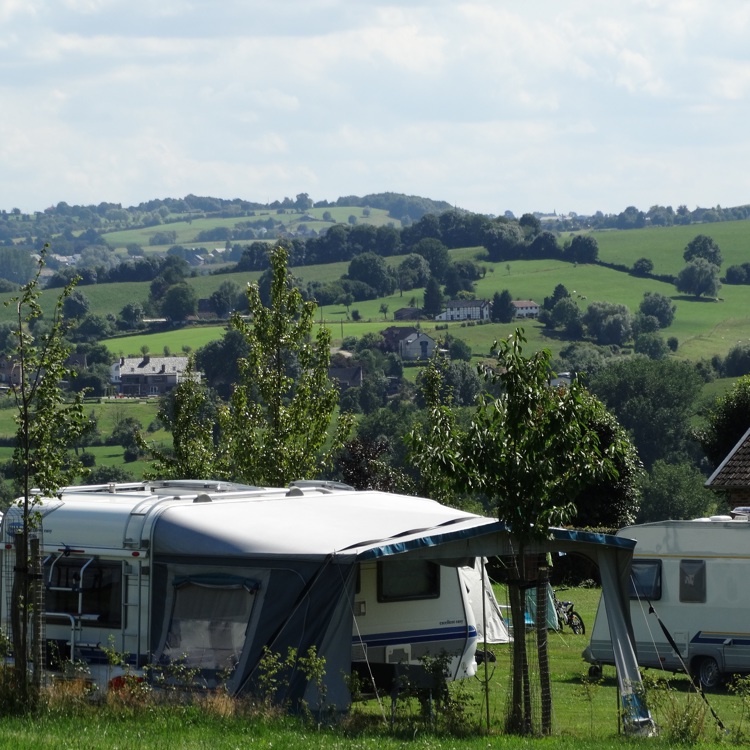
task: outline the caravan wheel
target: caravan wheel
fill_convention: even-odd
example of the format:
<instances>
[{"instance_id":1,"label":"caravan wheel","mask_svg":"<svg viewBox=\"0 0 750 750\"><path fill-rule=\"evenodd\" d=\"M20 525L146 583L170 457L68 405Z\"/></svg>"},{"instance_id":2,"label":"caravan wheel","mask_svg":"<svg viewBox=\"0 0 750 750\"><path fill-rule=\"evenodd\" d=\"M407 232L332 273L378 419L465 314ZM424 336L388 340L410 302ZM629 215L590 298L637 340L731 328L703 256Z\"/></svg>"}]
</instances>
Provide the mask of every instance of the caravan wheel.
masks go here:
<instances>
[{"instance_id":1,"label":"caravan wheel","mask_svg":"<svg viewBox=\"0 0 750 750\"><path fill-rule=\"evenodd\" d=\"M696 671L701 687L706 690L712 690L718 687L722 680L722 674L715 659L711 657L704 657L699 660Z\"/></svg>"}]
</instances>

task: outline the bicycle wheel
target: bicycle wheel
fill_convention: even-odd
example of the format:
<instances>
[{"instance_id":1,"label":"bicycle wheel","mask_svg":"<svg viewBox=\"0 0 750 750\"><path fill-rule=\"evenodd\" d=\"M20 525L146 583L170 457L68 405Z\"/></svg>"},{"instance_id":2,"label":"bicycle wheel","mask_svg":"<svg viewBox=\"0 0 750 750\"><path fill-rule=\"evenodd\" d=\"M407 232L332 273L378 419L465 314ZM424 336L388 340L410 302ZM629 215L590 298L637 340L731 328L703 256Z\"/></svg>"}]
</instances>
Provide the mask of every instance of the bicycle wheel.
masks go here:
<instances>
[{"instance_id":1,"label":"bicycle wheel","mask_svg":"<svg viewBox=\"0 0 750 750\"><path fill-rule=\"evenodd\" d=\"M568 618L568 623L571 629L574 634L585 634L585 626L582 619L578 613L574 611L571 611Z\"/></svg>"}]
</instances>

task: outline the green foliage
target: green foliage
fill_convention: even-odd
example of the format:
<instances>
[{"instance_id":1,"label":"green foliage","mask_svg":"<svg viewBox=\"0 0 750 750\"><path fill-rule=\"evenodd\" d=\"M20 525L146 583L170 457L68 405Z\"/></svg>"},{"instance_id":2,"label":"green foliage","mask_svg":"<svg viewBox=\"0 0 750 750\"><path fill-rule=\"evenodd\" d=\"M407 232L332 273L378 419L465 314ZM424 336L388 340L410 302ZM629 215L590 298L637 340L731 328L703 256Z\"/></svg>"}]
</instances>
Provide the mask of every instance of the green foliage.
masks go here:
<instances>
[{"instance_id":1,"label":"green foliage","mask_svg":"<svg viewBox=\"0 0 750 750\"><path fill-rule=\"evenodd\" d=\"M493 347L498 352L496 367L484 371L494 396L487 394L480 397L467 427L460 427L452 409L440 402L441 378L438 368L431 363L424 376L424 391L428 409L427 422L409 435L413 459L425 483L441 501L462 492L486 498L501 520L509 526L520 546L509 594L513 622L523 622L523 608L520 582L534 580L526 570L524 548L533 539L546 539L550 527L568 524L577 510L571 499L588 484L616 473L614 460L622 449L622 440L603 447L592 424L596 402L575 379L565 388L549 387L551 353L547 349L524 358L522 351L523 332L519 330ZM523 686L529 684L529 671L524 638L516 637L513 642L512 686L507 731L527 734L532 731L532 709ZM546 641L540 641L539 654L541 690L543 695L542 732L551 732L551 696Z\"/></svg>"},{"instance_id":2,"label":"green foliage","mask_svg":"<svg viewBox=\"0 0 750 750\"><path fill-rule=\"evenodd\" d=\"M652 360L638 354L637 356L610 360L589 382L591 390L614 414L620 423L629 433L647 469L658 459L666 459L686 453L689 436L689 421L692 409L701 387L701 379L691 363L670 359Z\"/></svg>"},{"instance_id":3,"label":"green foliage","mask_svg":"<svg viewBox=\"0 0 750 750\"><path fill-rule=\"evenodd\" d=\"M63 305L63 313L66 318L81 318L89 312L90 308L90 303L88 299L80 290L76 289L70 295L65 298Z\"/></svg>"},{"instance_id":4,"label":"green foliage","mask_svg":"<svg viewBox=\"0 0 750 750\"><path fill-rule=\"evenodd\" d=\"M486 395L480 398L467 428L460 428L450 408L440 401L441 379L439 370L432 364L426 372L424 389L430 418L424 429L414 430L410 436L413 457L423 476L434 477L443 496L457 490L488 497L500 520L505 521L521 540L546 535L548 526L566 524L576 511L571 498L588 483L614 471L612 460L620 445L612 446L610 453L602 452L596 432L589 427L596 401L585 396L584 390L575 379L569 388L548 387L550 353L545 350L524 358L522 351L523 333L519 330L498 344L497 367L485 371L486 380L500 395L493 397Z\"/></svg>"},{"instance_id":5,"label":"green foliage","mask_svg":"<svg viewBox=\"0 0 750 750\"><path fill-rule=\"evenodd\" d=\"M599 249L597 240L591 235L578 234L574 236L566 253L566 259L576 263L594 263L598 259Z\"/></svg>"},{"instance_id":6,"label":"green foliage","mask_svg":"<svg viewBox=\"0 0 750 750\"><path fill-rule=\"evenodd\" d=\"M693 295L697 298L702 296L711 297L716 297L721 287L719 279L719 267L702 257L697 257L687 263L687 264L678 275L675 283L678 291Z\"/></svg>"},{"instance_id":7,"label":"green foliage","mask_svg":"<svg viewBox=\"0 0 750 750\"><path fill-rule=\"evenodd\" d=\"M64 340L63 305L72 293L76 282L66 285L59 296L51 320L35 334L35 325L41 317L39 281L47 248L44 248L39 262L36 275L20 289L19 295L13 299L16 313L15 348L14 357L18 367L18 378L11 386L16 408L16 441L13 456L15 478L21 488L22 530L16 541L22 552L15 569L10 600L15 660L14 669L21 702L30 708L35 705L41 680L41 666L32 655L41 653L39 626L34 628L35 638L31 640L29 616L33 614L31 604L37 584L34 574L31 532L36 526L37 520L33 510L38 492L47 497L55 496L62 486L74 483L78 476L85 473L79 459L70 455L69 447L79 440L87 425L83 409L83 391L67 400L61 385L75 374L64 364L71 350ZM29 658L34 666L31 674L26 670Z\"/></svg>"},{"instance_id":8,"label":"green foliage","mask_svg":"<svg viewBox=\"0 0 750 750\"><path fill-rule=\"evenodd\" d=\"M602 301L594 301L589 306L581 319L591 337L600 345L610 345L623 346L631 339L633 331L633 315L625 305Z\"/></svg>"},{"instance_id":9,"label":"green foliage","mask_svg":"<svg viewBox=\"0 0 750 750\"><path fill-rule=\"evenodd\" d=\"M659 327L664 328L669 327L673 322L676 309L676 306L669 297L658 293L647 291L644 295L643 299L639 307L640 312L646 315L655 317L659 322Z\"/></svg>"},{"instance_id":10,"label":"green foliage","mask_svg":"<svg viewBox=\"0 0 750 750\"><path fill-rule=\"evenodd\" d=\"M318 704L314 709L319 713L325 708L326 694L324 682L326 659L318 655L315 646L310 647L305 654L299 655L297 649L290 647L285 657L264 645L263 654L258 664L257 675L257 698L264 707L287 708L284 699L285 691L294 672L298 669L306 680L315 686L318 694Z\"/></svg>"},{"instance_id":11,"label":"green foliage","mask_svg":"<svg viewBox=\"0 0 750 750\"><path fill-rule=\"evenodd\" d=\"M716 398L707 414L705 427L696 430L695 434L712 466L716 467L729 453L735 445L750 427L750 375L738 379L729 392Z\"/></svg>"},{"instance_id":12,"label":"green foliage","mask_svg":"<svg viewBox=\"0 0 750 750\"><path fill-rule=\"evenodd\" d=\"M186 283L182 282L173 285L168 288L161 303L161 313L170 320L177 321L183 320L195 313L197 306L197 296L195 290Z\"/></svg>"},{"instance_id":13,"label":"green foliage","mask_svg":"<svg viewBox=\"0 0 750 750\"><path fill-rule=\"evenodd\" d=\"M637 521L641 523L671 519L690 519L710 515L715 509L716 495L704 486L705 476L693 466L687 463L672 464L659 459L653 465L648 475L643 478L642 487L643 498Z\"/></svg>"},{"instance_id":14,"label":"green foliage","mask_svg":"<svg viewBox=\"0 0 750 750\"><path fill-rule=\"evenodd\" d=\"M205 386L197 379L194 369L194 358L190 357L183 379L163 401L157 418L169 426L172 433L173 443L172 451L168 453L148 444L140 437L140 448L150 454L152 462L143 478L160 479L204 479L217 476L216 457L216 447L214 441L214 427L216 419L216 411Z\"/></svg>"},{"instance_id":15,"label":"green foliage","mask_svg":"<svg viewBox=\"0 0 750 750\"><path fill-rule=\"evenodd\" d=\"M426 316L433 317L439 314L442 310L444 301L443 294L437 279L433 276L428 281L424 291L423 310Z\"/></svg>"},{"instance_id":16,"label":"green foliage","mask_svg":"<svg viewBox=\"0 0 750 750\"><path fill-rule=\"evenodd\" d=\"M575 498L576 513L571 522L577 527L619 528L634 522L641 504L641 482L643 474L643 467L635 447L624 429L602 403L589 394L592 403L588 417L588 427L596 432L602 453L611 457L614 470L595 479L584 487Z\"/></svg>"},{"instance_id":17,"label":"green foliage","mask_svg":"<svg viewBox=\"0 0 750 750\"><path fill-rule=\"evenodd\" d=\"M493 295L491 311L491 318L492 322L509 323L512 321L515 314L515 308L513 304L512 294L506 289L501 292L497 292Z\"/></svg>"},{"instance_id":18,"label":"green foliage","mask_svg":"<svg viewBox=\"0 0 750 750\"><path fill-rule=\"evenodd\" d=\"M684 261L688 263L696 258L703 258L710 263L716 266L721 266L723 259L720 249L718 245L713 238L700 234L688 243L683 254Z\"/></svg>"},{"instance_id":19,"label":"green foliage","mask_svg":"<svg viewBox=\"0 0 750 750\"><path fill-rule=\"evenodd\" d=\"M54 496L60 487L72 483L80 472L80 465L69 453L68 447L76 442L88 425L83 409L83 392L78 393L69 401L63 391L62 383L75 375L65 363L71 349L64 339L65 327L62 314L63 302L73 293L74 283L64 288L59 298L47 329L36 338L29 329L41 318L39 275L44 265L44 253L35 277L21 288L19 296L14 298L17 318L15 357L18 362L20 381L12 390L17 410L17 442L14 454L17 476L21 478L27 519L32 486L38 488L43 495Z\"/></svg>"},{"instance_id":20,"label":"green foliage","mask_svg":"<svg viewBox=\"0 0 750 750\"><path fill-rule=\"evenodd\" d=\"M561 328L570 338L580 338L583 326L582 314L575 300L568 296L560 299L549 312L549 323L554 328Z\"/></svg>"},{"instance_id":21,"label":"green foliage","mask_svg":"<svg viewBox=\"0 0 750 750\"><path fill-rule=\"evenodd\" d=\"M645 257L641 257L634 262L632 270L633 274L637 276L645 276L651 273L654 267L653 261Z\"/></svg>"},{"instance_id":22,"label":"green foliage","mask_svg":"<svg viewBox=\"0 0 750 750\"><path fill-rule=\"evenodd\" d=\"M233 328L241 333L247 344L247 354L239 361L240 379L234 388L229 404L219 411L221 474L237 480L259 485L282 486L295 479L316 477L349 432L349 418L339 417L332 444L327 447L328 430L338 403L338 391L328 378L331 336L328 329L319 327L314 343L310 341L316 304L303 299L298 289L292 286L287 265L287 249L281 244L273 249L270 257L272 273L269 308L262 303L258 285L249 285L247 292L251 323L235 314L230 322Z\"/></svg>"},{"instance_id":23,"label":"green foliage","mask_svg":"<svg viewBox=\"0 0 750 750\"><path fill-rule=\"evenodd\" d=\"M659 334L652 332L640 333L635 337L634 346L635 353L644 355L653 360L660 360L665 358L669 351L668 347L664 340Z\"/></svg>"},{"instance_id":24,"label":"green foliage","mask_svg":"<svg viewBox=\"0 0 750 750\"><path fill-rule=\"evenodd\" d=\"M648 701L665 742L671 747L677 746L693 746L704 743L711 727L708 707L697 690L691 689L686 696L675 690L664 678L647 675L644 679L644 688L648 697Z\"/></svg>"},{"instance_id":25,"label":"green foliage","mask_svg":"<svg viewBox=\"0 0 750 750\"><path fill-rule=\"evenodd\" d=\"M734 345L729 351L723 363L723 372L726 377L740 377L750 374L750 343L746 342L742 342Z\"/></svg>"}]
</instances>

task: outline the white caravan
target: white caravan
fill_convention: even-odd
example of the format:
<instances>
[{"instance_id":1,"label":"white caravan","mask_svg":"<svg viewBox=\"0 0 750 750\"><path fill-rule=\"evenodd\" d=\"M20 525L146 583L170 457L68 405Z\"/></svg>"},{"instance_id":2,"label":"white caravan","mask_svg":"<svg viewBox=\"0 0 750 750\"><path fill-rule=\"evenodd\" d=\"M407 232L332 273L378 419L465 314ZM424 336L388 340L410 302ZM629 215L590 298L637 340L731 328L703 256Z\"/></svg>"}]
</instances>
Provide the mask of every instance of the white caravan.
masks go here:
<instances>
[{"instance_id":1,"label":"white caravan","mask_svg":"<svg viewBox=\"0 0 750 750\"><path fill-rule=\"evenodd\" d=\"M486 578L474 568L474 557L457 560L420 559L401 554L402 540L418 533L428 546L432 530L457 529L491 521L424 499L377 492L359 492L338 484L301 482L287 488L258 488L217 481L163 481L66 488L58 498L43 498L33 509L39 513L45 592L44 636L49 656L84 660L103 676L112 677L102 646L124 653L132 668L184 659L210 684L229 673L228 687L233 694L252 689L265 648L284 655L290 646L302 654L313 644L326 660L328 703L345 709L349 696L341 674L358 671L367 685L391 688L396 678L407 673L411 681L426 680L423 656L450 656L450 680L473 675L481 618L486 616L490 640L507 640L507 632ZM4 586L9 586L15 558L14 540L21 523L20 508L12 507L2 520ZM290 683L287 699L305 699L306 682L301 678ZM2 597L1 619L6 634L11 626L7 597Z\"/></svg>"},{"instance_id":2,"label":"white caravan","mask_svg":"<svg viewBox=\"0 0 750 750\"><path fill-rule=\"evenodd\" d=\"M750 524L745 515L733 520L728 515L694 520L671 520L631 526L619 530L617 536L636 540L630 579L631 618L639 666L674 671L686 671L695 676L705 688L714 688L728 675L750 673L750 601L747 584L750 573ZM601 601L589 644L583 656L596 670L603 664L615 664L605 603Z\"/></svg>"}]
</instances>

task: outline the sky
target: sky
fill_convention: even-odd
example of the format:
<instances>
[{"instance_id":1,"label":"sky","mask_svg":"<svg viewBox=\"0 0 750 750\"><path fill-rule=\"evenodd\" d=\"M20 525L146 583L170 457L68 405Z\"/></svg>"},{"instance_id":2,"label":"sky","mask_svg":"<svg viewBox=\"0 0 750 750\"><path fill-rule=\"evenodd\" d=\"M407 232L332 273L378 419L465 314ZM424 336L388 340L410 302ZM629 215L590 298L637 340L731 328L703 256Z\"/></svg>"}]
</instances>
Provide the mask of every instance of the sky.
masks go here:
<instances>
[{"instance_id":1,"label":"sky","mask_svg":"<svg viewBox=\"0 0 750 750\"><path fill-rule=\"evenodd\" d=\"M0 209L42 210L61 201L73 204L119 203L130 207L149 200L193 194L268 202L307 193L314 202L387 191L442 200L467 210L491 214L538 212L618 213L631 204L644 211L653 205L732 206L750 203L750 4L745 0L522 0L15 0L0 0Z\"/></svg>"}]
</instances>

